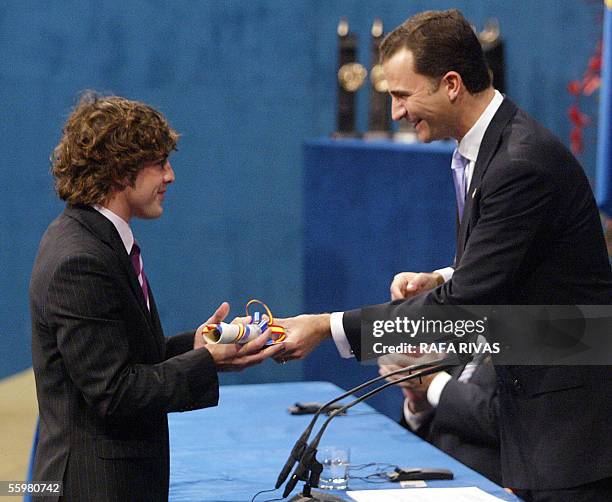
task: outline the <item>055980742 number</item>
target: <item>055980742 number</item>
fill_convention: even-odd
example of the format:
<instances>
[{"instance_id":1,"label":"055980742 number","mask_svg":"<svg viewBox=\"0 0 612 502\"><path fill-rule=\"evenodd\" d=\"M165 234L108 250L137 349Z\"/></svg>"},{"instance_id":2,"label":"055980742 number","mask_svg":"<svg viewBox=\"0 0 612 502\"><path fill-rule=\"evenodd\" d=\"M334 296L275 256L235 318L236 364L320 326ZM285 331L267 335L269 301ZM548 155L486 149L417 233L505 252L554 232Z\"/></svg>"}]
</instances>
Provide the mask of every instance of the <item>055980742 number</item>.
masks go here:
<instances>
[{"instance_id":1,"label":"055980742 number","mask_svg":"<svg viewBox=\"0 0 612 502\"><path fill-rule=\"evenodd\" d=\"M36 482L14 481L0 481L0 495L21 495L25 494L40 495L62 495L62 482L50 481L52 482Z\"/></svg>"}]
</instances>

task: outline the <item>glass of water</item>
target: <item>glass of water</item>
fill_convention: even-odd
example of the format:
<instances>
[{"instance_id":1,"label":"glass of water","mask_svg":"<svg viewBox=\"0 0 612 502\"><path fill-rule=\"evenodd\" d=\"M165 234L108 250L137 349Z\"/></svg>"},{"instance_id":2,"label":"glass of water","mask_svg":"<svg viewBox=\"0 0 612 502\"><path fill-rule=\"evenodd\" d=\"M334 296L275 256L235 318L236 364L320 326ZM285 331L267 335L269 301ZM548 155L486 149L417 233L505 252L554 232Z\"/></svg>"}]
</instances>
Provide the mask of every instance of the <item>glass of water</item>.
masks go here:
<instances>
[{"instance_id":1,"label":"glass of water","mask_svg":"<svg viewBox=\"0 0 612 502\"><path fill-rule=\"evenodd\" d=\"M342 447L323 447L318 450L317 458L323 466L323 470L321 474L318 487L322 489L339 490L346 490L348 486L348 472L350 460L350 449Z\"/></svg>"}]
</instances>

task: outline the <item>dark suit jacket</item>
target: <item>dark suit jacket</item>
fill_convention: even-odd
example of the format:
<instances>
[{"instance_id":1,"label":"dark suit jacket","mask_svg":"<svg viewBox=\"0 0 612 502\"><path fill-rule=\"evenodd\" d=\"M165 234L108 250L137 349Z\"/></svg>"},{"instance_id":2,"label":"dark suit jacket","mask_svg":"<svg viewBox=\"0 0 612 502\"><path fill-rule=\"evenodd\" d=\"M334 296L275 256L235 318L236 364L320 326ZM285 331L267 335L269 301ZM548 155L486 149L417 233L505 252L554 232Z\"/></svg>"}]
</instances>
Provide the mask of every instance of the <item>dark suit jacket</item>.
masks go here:
<instances>
[{"instance_id":1,"label":"dark suit jacket","mask_svg":"<svg viewBox=\"0 0 612 502\"><path fill-rule=\"evenodd\" d=\"M362 318L390 319L415 316L415 308L424 305L520 304L527 305L608 305L612 303L612 277L598 212L589 183L581 167L569 151L548 131L508 100L504 100L486 131L476 163L458 235L456 268L452 279L434 290L409 300L346 312L343 319L344 328L355 355L360 355L360 324ZM608 432L612 414L612 388L609 367L512 367L500 366L497 370L499 382L501 451L503 479L506 486L530 489L551 489L571 487L612 476L612 435Z\"/></svg>"},{"instance_id":2,"label":"dark suit jacket","mask_svg":"<svg viewBox=\"0 0 612 502\"><path fill-rule=\"evenodd\" d=\"M441 394L438 405L419 428L413 432L437 447L496 483L501 484L501 474L498 419L499 405L496 389L497 381L494 367L489 359L485 359L476 369L468 382L461 382L457 380L465 366L460 366L451 371L452 379L447 382ZM402 416L401 424L410 428Z\"/></svg>"},{"instance_id":3,"label":"dark suit jacket","mask_svg":"<svg viewBox=\"0 0 612 502\"><path fill-rule=\"evenodd\" d=\"M91 207L69 207L49 226L41 242L30 282L30 299L32 322L32 350L40 417L40 435L35 461L33 481L64 480L64 498L74 501L167 500L169 483L169 455L167 413L217 405L218 381L214 362L207 349L193 351L193 332L164 339L152 293L149 288L151 312L147 309L142 292L129 257L113 224Z\"/></svg>"}]
</instances>

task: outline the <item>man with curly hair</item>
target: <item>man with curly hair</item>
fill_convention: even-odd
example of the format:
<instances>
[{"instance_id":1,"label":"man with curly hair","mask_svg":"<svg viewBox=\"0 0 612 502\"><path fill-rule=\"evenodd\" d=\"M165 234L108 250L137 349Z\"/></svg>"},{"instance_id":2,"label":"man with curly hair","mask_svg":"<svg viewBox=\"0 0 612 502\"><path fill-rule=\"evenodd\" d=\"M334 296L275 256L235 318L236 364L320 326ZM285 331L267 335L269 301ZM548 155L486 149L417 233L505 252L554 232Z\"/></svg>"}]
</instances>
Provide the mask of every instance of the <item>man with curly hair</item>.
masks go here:
<instances>
[{"instance_id":1,"label":"man with curly hair","mask_svg":"<svg viewBox=\"0 0 612 502\"><path fill-rule=\"evenodd\" d=\"M39 441L34 466L34 481L63 481L63 499L84 501L167 500L169 484L169 451L167 413L216 406L218 399L218 371L241 370L283 350L281 344L263 349L267 334L241 347L234 345L205 345L200 329L164 338L155 301L139 249L130 227L131 218L151 219L161 217L165 192L176 177L167 157L176 147L178 136L159 112L142 103L114 96L104 98L89 92L82 97L65 124L62 137L52 156L52 169L57 193L68 204L62 214L50 225L42 239L30 282L30 304L32 319L32 350L40 417ZM207 322L220 322L228 315L229 305L224 302Z\"/></svg>"}]
</instances>

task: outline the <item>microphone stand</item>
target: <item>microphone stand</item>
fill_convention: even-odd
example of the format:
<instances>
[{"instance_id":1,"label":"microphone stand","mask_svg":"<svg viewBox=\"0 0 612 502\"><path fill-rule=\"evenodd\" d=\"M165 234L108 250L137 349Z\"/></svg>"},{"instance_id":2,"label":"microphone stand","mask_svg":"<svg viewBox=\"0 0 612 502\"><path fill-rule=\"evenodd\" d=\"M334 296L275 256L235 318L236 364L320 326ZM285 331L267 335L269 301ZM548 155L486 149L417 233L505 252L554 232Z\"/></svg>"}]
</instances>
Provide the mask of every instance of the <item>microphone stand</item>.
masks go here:
<instances>
[{"instance_id":1,"label":"microphone stand","mask_svg":"<svg viewBox=\"0 0 612 502\"><path fill-rule=\"evenodd\" d=\"M296 461L300 460L303 455L306 448L308 439L320 414L329 406L363 389L388 377L402 373L416 371L430 367L435 364L440 364L445 360L439 360L432 363L422 363L417 365L413 365L398 369L386 375L377 377L367 381L347 391L341 395L327 402L320 407L313 416L309 424L295 444L285 464L278 477L275 485L275 489L280 488L287 478ZM461 364L458 360L456 364Z\"/></svg>"},{"instance_id":2,"label":"microphone stand","mask_svg":"<svg viewBox=\"0 0 612 502\"><path fill-rule=\"evenodd\" d=\"M299 480L306 481L301 493L291 498L289 502L334 502L344 500L332 495L328 496L319 492L312 494L311 488L318 486L319 478L322 471L322 466L316 458L317 448L323 434L334 417L354 406L391 386L402 382L436 373L457 365L439 361L435 363L426 364L426 369L410 374L395 381L386 383L372 390L339 409L333 411L326 420L313 440L306 448L300 459L299 463L287 484L283 493L283 498L287 497L295 487ZM408 367L389 374L384 377L404 371L410 371L413 367Z\"/></svg>"}]
</instances>

